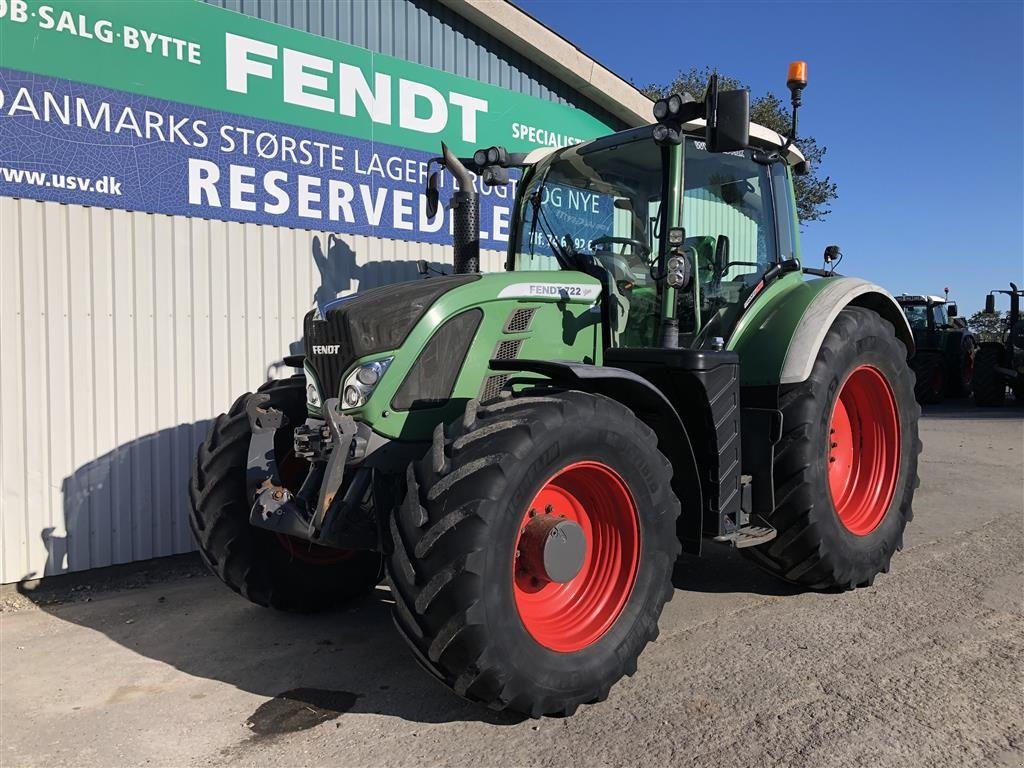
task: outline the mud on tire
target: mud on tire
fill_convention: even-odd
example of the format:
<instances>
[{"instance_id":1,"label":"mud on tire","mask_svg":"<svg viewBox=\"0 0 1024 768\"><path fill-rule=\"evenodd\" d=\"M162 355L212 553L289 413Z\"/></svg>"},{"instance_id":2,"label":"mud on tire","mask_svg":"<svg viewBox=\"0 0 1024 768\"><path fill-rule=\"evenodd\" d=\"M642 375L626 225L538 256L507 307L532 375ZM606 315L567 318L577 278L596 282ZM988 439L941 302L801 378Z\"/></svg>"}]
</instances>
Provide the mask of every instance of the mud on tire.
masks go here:
<instances>
[{"instance_id":1,"label":"mud on tire","mask_svg":"<svg viewBox=\"0 0 1024 768\"><path fill-rule=\"evenodd\" d=\"M395 602L395 623L422 665L460 695L495 709L511 709L533 716L573 713L580 704L604 699L621 676L633 674L641 650L657 637L660 612L672 595L671 572L680 547L674 530L681 506L671 489L671 466L656 446L654 433L621 404L597 395L572 391L507 399L484 407L471 400L464 417L446 429L438 425L430 454L408 469L406 498L390 522L394 550L386 567ZM519 613L514 577L516 548L523 516L551 477L580 462L600 462L618 474L633 497L639 520L639 546L635 579L620 612L606 631L582 650L559 653L535 640Z\"/></svg>"},{"instance_id":2,"label":"mud on tire","mask_svg":"<svg viewBox=\"0 0 1024 768\"><path fill-rule=\"evenodd\" d=\"M896 338L893 326L874 312L860 307L847 307L840 314L826 336L808 381L784 388L780 395L783 418L783 435L775 450L774 474L776 507L769 519L779 533L771 543L740 550L766 570L786 580L813 589L846 589L870 585L878 573L887 572L892 555L902 547L903 530L912 517L912 498L918 483L917 464L921 447L917 425L920 409L914 398L914 377L906 363L906 347ZM866 365L883 376L890 388L898 418L899 457L891 501L874 528L862 536L854 533L842 523L830 492L828 469L832 416L839 395L851 372Z\"/></svg>"},{"instance_id":3,"label":"mud on tire","mask_svg":"<svg viewBox=\"0 0 1024 768\"><path fill-rule=\"evenodd\" d=\"M252 501L247 498L245 480L250 428L244 407L251 394L239 396L228 413L217 416L195 457L190 487L190 526L205 564L229 587L256 604L290 611L307 612L334 608L370 591L382 577L382 557L377 553L360 551L336 552L293 540L282 541L273 532L250 525L249 517ZM305 421L304 376L295 376L288 379L267 382L257 391L271 395L269 406L283 411L292 427ZM277 459L281 461L291 452L291 427L284 427L276 436Z\"/></svg>"}]
</instances>

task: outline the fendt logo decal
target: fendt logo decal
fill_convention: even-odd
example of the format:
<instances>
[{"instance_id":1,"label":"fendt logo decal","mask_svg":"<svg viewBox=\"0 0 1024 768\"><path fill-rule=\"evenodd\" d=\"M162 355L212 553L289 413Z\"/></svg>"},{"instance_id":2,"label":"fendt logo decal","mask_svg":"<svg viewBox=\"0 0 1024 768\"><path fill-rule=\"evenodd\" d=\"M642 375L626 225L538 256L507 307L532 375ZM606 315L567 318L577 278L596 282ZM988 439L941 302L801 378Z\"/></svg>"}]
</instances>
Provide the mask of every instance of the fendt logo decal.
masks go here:
<instances>
[{"instance_id":1,"label":"fendt logo decal","mask_svg":"<svg viewBox=\"0 0 1024 768\"><path fill-rule=\"evenodd\" d=\"M499 298L548 298L575 301L594 301L600 296L600 286L583 284L529 283L516 283L503 288L498 295Z\"/></svg>"},{"instance_id":2,"label":"fendt logo decal","mask_svg":"<svg viewBox=\"0 0 1024 768\"><path fill-rule=\"evenodd\" d=\"M320 355L332 355L337 353L340 347L340 344L335 344L331 345L313 345L313 354Z\"/></svg>"}]
</instances>

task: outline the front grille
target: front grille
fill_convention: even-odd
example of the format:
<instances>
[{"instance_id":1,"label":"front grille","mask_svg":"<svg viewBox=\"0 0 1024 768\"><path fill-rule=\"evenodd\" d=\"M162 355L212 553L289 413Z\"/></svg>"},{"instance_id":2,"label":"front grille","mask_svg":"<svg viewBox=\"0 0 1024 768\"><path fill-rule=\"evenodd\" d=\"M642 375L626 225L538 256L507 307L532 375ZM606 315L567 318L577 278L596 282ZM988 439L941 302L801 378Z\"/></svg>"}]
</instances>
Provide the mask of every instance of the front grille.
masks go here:
<instances>
[{"instance_id":1,"label":"front grille","mask_svg":"<svg viewBox=\"0 0 1024 768\"><path fill-rule=\"evenodd\" d=\"M350 347L342 343L347 336L342 327L345 321L344 315L329 311L326 319L314 319L315 313L311 312L306 315L304 322L304 345L305 361L316 375L321 391L321 396L325 399L340 396L341 379L345 371L355 358ZM325 351L318 353L313 350L320 348L333 349L337 347L336 351L331 352Z\"/></svg>"}]
</instances>

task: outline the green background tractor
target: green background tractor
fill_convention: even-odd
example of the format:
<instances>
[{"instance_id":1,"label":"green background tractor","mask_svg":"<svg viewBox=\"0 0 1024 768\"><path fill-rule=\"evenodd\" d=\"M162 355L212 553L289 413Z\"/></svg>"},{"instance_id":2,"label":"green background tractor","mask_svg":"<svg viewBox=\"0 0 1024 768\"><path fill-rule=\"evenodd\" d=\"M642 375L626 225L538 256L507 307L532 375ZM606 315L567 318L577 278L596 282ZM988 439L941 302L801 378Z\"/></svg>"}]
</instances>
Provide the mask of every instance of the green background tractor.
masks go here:
<instances>
[{"instance_id":1,"label":"green background tractor","mask_svg":"<svg viewBox=\"0 0 1024 768\"><path fill-rule=\"evenodd\" d=\"M996 293L1009 295L1010 309L1000 340L982 342L976 357L974 383L974 397L976 404L983 406L1003 405L1007 387L1011 388L1017 401L1024 402L1024 324L1020 312L1020 301L1024 293L1014 283L1010 283L1010 290L991 291L986 297L985 314L995 314Z\"/></svg>"},{"instance_id":2,"label":"green background tractor","mask_svg":"<svg viewBox=\"0 0 1024 768\"><path fill-rule=\"evenodd\" d=\"M750 123L747 91L720 92L713 78L702 102L680 94L655 103L656 123L559 150L510 155L496 146L460 160L446 151L436 162L460 182L452 200L455 274L388 286L336 301L305 317L304 354L287 361L303 372L243 396L215 422L196 459L191 488L191 525L206 563L226 584L256 603L288 610L322 610L370 592L384 574L393 596L395 624L421 665L462 697L531 715L570 714L581 704L603 700L658 633L658 618L673 593L671 574L680 551L699 554L707 539L737 547L767 571L807 589L848 589L871 584L901 546L917 481L919 409L907 360L914 340L898 303L878 285L801 266L792 176L807 168L792 141ZM511 167L521 169L505 273L480 275L476 186L505 184ZM807 76L795 65L789 79L795 112ZM431 175L426 199L438 205L439 176Z\"/></svg>"},{"instance_id":3,"label":"green background tractor","mask_svg":"<svg viewBox=\"0 0 1024 768\"><path fill-rule=\"evenodd\" d=\"M978 343L975 336L958 315L957 303L948 301L948 296L903 294L895 297L906 315L913 334L916 350L909 362L916 378L915 394L920 403L937 403L948 397L961 397L970 391Z\"/></svg>"}]
</instances>

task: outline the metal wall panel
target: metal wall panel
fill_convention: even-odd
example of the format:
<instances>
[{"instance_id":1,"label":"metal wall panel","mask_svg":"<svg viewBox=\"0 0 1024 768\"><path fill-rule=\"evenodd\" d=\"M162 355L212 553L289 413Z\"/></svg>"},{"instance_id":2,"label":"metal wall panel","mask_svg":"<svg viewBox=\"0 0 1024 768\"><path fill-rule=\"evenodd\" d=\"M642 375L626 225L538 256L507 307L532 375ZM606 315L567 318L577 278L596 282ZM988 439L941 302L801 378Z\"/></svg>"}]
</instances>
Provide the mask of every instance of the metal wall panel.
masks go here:
<instances>
[{"instance_id":1,"label":"metal wall panel","mask_svg":"<svg viewBox=\"0 0 1024 768\"><path fill-rule=\"evenodd\" d=\"M557 78L435 0L202 0L213 5L329 38L532 96L583 109L610 126L625 128L623 122L585 98Z\"/></svg>"},{"instance_id":2,"label":"metal wall panel","mask_svg":"<svg viewBox=\"0 0 1024 768\"><path fill-rule=\"evenodd\" d=\"M274 365L301 338L301 321L315 295L330 296L415 277L415 259L450 264L450 247L357 236L0 198L0 356L6 362L0 384L0 582L7 583L32 575L53 574L183 552L193 548L187 522L187 485L192 456L212 417L228 408L236 395L253 389L270 376L291 373ZM505 254L488 250L482 255L485 270L501 270Z\"/></svg>"}]
</instances>

